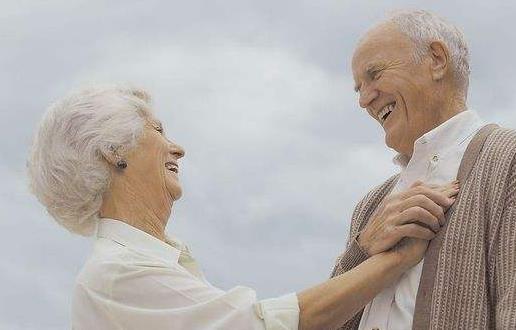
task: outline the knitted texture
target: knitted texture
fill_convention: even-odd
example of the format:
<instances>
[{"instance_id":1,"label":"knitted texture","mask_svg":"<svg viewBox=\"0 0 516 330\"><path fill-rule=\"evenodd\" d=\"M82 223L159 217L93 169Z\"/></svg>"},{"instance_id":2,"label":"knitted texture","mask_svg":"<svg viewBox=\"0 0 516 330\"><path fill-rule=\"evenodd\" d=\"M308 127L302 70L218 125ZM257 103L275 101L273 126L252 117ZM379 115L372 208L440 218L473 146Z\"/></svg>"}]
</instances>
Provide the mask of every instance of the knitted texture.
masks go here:
<instances>
[{"instance_id":1,"label":"knitted texture","mask_svg":"<svg viewBox=\"0 0 516 330\"><path fill-rule=\"evenodd\" d=\"M439 234L441 238L433 260L429 260L429 252L425 258L425 264L435 262L436 268L424 267L414 314L413 329L516 329L516 167L515 163L516 145L516 131L498 127L487 138L465 182L461 182L460 193L455 203L453 212L449 214L448 221ZM367 194L357 206L353 213L348 248L337 260L332 276L336 276L355 267L367 258L362 255L355 238L365 225L376 208L393 188L397 180L396 175ZM362 313L362 310L344 325L341 329L358 329Z\"/></svg>"}]
</instances>

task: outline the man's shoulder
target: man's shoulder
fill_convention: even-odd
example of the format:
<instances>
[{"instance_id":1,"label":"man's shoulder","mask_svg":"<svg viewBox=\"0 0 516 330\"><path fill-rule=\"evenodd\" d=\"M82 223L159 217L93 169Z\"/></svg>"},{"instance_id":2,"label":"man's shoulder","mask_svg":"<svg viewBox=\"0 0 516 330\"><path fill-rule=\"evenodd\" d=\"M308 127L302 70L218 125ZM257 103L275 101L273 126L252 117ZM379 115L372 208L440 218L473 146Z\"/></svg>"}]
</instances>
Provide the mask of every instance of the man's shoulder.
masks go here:
<instances>
[{"instance_id":1,"label":"man's shoulder","mask_svg":"<svg viewBox=\"0 0 516 330\"><path fill-rule=\"evenodd\" d=\"M516 130L508 128L502 127L498 127L493 131L487 139L481 152L487 156L486 161L493 161L497 163L504 162L512 162L516 155Z\"/></svg>"},{"instance_id":2,"label":"man's shoulder","mask_svg":"<svg viewBox=\"0 0 516 330\"><path fill-rule=\"evenodd\" d=\"M495 146L516 146L516 130L511 128L503 127L499 126L493 130L486 142L488 144Z\"/></svg>"}]
</instances>

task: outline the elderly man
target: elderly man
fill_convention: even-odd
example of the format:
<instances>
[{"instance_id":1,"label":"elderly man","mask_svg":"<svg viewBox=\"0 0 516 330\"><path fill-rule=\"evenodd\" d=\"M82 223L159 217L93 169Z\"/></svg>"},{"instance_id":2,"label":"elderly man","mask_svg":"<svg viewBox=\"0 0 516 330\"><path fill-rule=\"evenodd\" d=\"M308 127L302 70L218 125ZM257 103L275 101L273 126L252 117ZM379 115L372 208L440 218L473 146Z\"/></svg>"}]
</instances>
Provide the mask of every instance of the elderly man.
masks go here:
<instances>
[{"instance_id":1,"label":"elderly man","mask_svg":"<svg viewBox=\"0 0 516 330\"><path fill-rule=\"evenodd\" d=\"M447 221L430 245L423 260L405 273L392 285L381 292L361 311L342 327L347 329L516 329L516 132L493 125L487 125L466 106L469 70L468 49L462 33L456 28L435 15L424 11L400 12L371 29L359 42L352 59L352 68L360 105L384 128L386 145L398 153L394 160L401 168L400 172L369 192L357 206L353 214L347 249L338 259L332 274L334 276L353 268L369 257L392 247L392 243L385 239L392 230L400 230L392 216L403 211L402 205L384 205L390 194L404 189L417 180L432 184L437 184L456 178L460 181L461 189L456 202L446 214Z\"/></svg>"}]
</instances>

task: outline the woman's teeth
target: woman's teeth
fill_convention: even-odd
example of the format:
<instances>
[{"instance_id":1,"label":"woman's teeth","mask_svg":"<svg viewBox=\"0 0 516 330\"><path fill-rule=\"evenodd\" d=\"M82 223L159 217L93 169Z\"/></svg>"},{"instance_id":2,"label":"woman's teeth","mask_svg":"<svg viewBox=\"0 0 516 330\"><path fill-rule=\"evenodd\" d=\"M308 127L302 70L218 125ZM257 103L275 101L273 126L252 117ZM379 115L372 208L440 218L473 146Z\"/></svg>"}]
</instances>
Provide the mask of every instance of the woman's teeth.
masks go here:
<instances>
[{"instance_id":1,"label":"woman's teeth","mask_svg":"<svg viewBox=\"0 0 516 330\"><path fill-rule=\"evenodd\" d=\"M178 165L172 162L169 162L165 163L165 168L166 166L167 170L171 171L175 173L178 173Z\"/></svg>"},{"instance_id":2,"label":"woman's teeth","mask_svg":"<svg viewBox=\"0 0 516 330\"><path fill-rule=\"evenodd\" d=\"M378 120L382 123L386 120L390 113L394 110L395 105L393 102L392 104L386 105L378 114Z\"/></svg>"}]
</instances>

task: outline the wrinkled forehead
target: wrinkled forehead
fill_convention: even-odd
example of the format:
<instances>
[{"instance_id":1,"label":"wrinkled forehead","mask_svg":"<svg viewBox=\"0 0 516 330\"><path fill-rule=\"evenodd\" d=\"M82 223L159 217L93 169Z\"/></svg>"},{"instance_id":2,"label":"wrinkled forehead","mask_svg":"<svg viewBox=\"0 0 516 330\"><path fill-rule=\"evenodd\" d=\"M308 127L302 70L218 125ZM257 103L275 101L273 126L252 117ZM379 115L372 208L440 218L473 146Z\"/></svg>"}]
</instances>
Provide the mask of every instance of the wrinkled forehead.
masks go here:
<instances>
[{"instance_id":1,"label":"wrinkled forehead","mask_svg":"<svg viewBox=\"0 0 516 330\"><path fill-rule=\"evenodd\" d=\"M413 43L408 36L401 32L395 23L382 23L369 30L359 41L354 51L352 59L352 63L353 76L367 71L368 67L377 63L394 60L400 60L411 56L414 47Z\"/></svg>"},{"instance_id":2,"label":"wrinkled forehead","mask_svg":"<svg viewBox=\"0 0 516 330\"><path fill-rule=\"evenodd\" d=\"M144 109L141 109L140 114L144 121L145 126L147 126L151 128L159 127L163 128L162 122L156 116L152 108L148 107Z\"/></svg>"}]
</instances>

